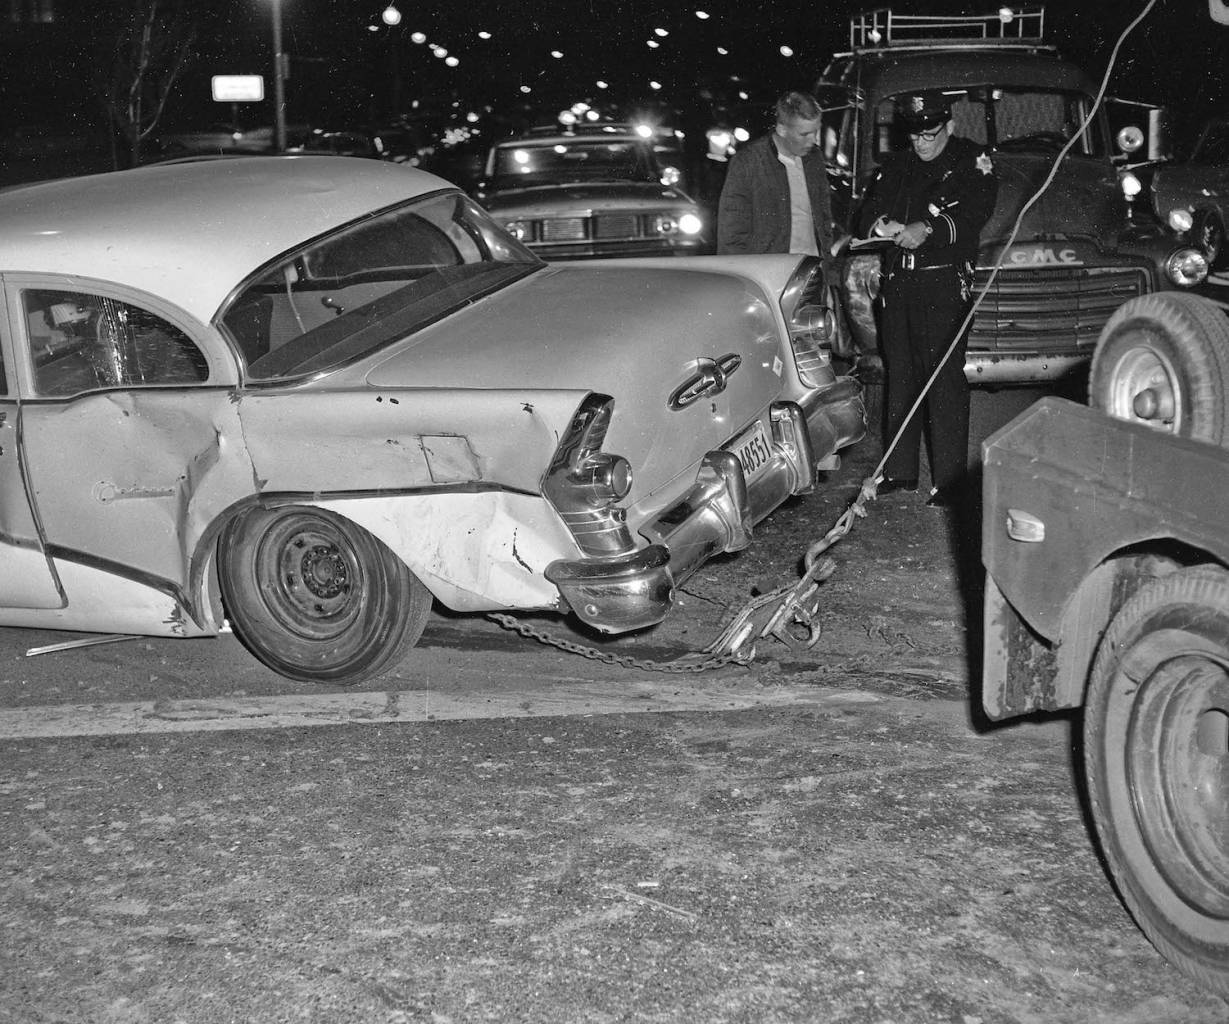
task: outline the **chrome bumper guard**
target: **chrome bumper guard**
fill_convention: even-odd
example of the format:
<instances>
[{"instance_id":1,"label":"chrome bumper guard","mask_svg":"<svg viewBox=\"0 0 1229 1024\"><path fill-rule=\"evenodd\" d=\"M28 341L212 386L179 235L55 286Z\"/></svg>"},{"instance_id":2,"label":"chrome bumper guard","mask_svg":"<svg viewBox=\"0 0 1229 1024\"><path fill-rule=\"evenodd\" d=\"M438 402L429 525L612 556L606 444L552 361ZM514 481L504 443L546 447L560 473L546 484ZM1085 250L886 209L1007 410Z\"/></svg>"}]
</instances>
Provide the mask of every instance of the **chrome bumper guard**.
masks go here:
<instances>
[{"instance_id":1,"label":"chrome bumper guard","mask_svg":"<svg viewBox=\"0 0 1229 1024\"><path fill-rule=\"evenodd\" d=\"M807 419L799 406L789 401L773 404L769 415L772 455L748 484L741 463L731 450L712 450L704 456L689 492L638 530L651 542L650 546L609 560L560 560L550 564L545 573L577 616L600 632L625 632L662 621L673 603L674 588L714 555L748 547L752 538L753 526L790 496L811 491L815 481L815 458Z\"/></svg>"},{"instance_id":2,"label":"chrome bumper guard","mask_svg":"<svg viewBox=\"0 0 1229 1024\"><path fill-rule=\"evenodd\" d=\"M620 633L653 625L663 620L674 600L673 579L669 568L670 552L662 545L654 544L614 559L560 560L550 563L545 570L545 577L557 587L570 608L582 621L603 632Z\"/></svg>"}]
</instances>

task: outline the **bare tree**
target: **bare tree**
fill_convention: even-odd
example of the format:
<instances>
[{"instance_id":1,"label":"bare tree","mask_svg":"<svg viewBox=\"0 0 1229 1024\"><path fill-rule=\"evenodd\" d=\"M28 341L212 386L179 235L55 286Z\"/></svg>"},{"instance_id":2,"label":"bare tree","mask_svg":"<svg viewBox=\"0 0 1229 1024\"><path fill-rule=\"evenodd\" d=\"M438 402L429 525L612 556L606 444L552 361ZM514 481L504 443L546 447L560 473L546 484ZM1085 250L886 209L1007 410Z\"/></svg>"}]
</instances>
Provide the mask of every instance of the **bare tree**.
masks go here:
<instances>
[{"instance_id":1,"label":"bare tree","mask_svg":"<svg viewBox=\"0 0 1229 1024\"><path fill-rule=\"evenodd\" d=\"M111 129L112 160L115 166L134 166L139 163L143 144L155 130L176 80L189 61L196 35L196 24L185 4L176 0L129 0L114 27L111 73L102 95Z\"/></svg>"}]
</instances>

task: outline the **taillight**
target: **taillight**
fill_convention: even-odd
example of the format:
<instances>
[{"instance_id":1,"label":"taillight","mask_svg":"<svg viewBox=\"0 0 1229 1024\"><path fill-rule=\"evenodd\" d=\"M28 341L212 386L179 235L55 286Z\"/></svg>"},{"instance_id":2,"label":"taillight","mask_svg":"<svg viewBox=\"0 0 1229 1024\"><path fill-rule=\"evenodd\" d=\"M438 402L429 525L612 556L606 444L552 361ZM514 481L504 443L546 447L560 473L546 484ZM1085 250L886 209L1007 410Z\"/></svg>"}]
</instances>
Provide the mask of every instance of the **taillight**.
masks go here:
<instances>
[{"instance_id":1,"label":"taillight","mask_svg":"<svg viewBox=\"0 0 1229 1024\"><path fill-rule=\"evenodd\" d=\"M615 506L632 490L632 467L623 456L601 450L614 411L614 400L609 396L591 393L580 405L559 445L542 482L542 492L559 513L582 551L589 555L606 556L624 553L637 547L624 521L624 510Z\"/></svg>"},{"instance_id":2,"label":"taillight","mask_svg":"<svg viewBox=\"0 0 1229 1024\"><path fill-rule=\"evenodd\" d=\"M790 335L791 344L799 377L808 386L819 387L832 382L833 377L830 362L830 346L835 334L835 312L830 303L829 292L820 260L815 257L807 257L802 261L782 294L781 307Z\"/></svg>"}]
</instances>

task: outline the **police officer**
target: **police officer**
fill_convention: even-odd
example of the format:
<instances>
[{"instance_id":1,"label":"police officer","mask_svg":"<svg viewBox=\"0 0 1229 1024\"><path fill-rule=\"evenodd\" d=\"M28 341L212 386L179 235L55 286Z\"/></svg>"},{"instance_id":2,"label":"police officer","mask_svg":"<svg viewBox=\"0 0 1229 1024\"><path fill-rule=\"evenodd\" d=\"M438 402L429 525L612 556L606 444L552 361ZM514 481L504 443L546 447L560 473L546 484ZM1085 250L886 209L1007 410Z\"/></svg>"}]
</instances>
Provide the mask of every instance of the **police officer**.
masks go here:
<instances>
[{"instance_id":1,"label":"police officer","mask_svg":"<svg viewBox=\"0 0 1229 1024\"><path fill-rule=\"evenodd\" d=\"M886 238L893 244L884 255L881 303L880 337L886 375L887 443L893 438L971 308L973 275L980 230L992 214L997 196L997 181L988 152L974 142L954 135L950 99L939 91L906 94L897 101L896 116L910 138L910 148L885 157L859 213L859 235ZM970 396L964 373L966 331L887 460L878 493L917 489L921 433L924 421L928 441L933 490L927 504L937 508L954 505L966 472Z\"/></svg>"}]
</instances>

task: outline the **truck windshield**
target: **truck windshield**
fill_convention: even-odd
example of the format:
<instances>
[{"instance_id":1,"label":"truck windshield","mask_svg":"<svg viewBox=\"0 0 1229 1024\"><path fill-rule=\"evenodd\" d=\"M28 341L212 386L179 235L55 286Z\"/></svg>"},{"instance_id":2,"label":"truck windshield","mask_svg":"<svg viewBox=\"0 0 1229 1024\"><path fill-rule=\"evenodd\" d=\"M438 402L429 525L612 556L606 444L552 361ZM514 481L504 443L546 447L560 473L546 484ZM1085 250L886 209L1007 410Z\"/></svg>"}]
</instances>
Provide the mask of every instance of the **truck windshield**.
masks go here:
<instances>
[{"instance_id":1,"label":"truck windshield","mask_svg":"<svg viewBox=\"0 0 1229 1024\"><path fill-rule=\"evenodd\" d=\"M1091 99L1083 94L1031 87L985 86L951 94L955 133L1002 153L1057 153L1079 128L1091 107ZM908 135L897 123L894 115L897 96L883 98L876 110L876 155L908 147ZM1078 155L1105 157L1109 154L1096 120L1071 150Z\"/></svg>"}]
</instances>

